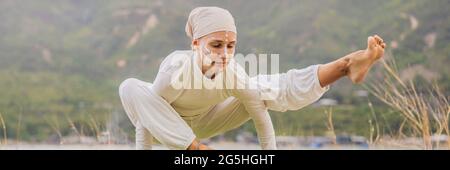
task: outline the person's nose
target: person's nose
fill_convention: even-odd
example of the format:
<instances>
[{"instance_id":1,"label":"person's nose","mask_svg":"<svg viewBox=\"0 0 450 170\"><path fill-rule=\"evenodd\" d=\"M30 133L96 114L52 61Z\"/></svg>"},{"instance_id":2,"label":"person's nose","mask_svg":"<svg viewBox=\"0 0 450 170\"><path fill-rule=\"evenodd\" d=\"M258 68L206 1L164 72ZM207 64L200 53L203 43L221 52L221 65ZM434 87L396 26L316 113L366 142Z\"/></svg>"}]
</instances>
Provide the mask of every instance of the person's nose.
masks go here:
<instances>
[{"instance_id":1,"label":"person's nose","mask_svg":"<svg viewBox=\"0 0 450 170\"><path fill-rule=\"evenodd\" d=\"M221 50L217 52L218 57L220 60L224 60L226 57L226 52L225 48L223 49L221 49Z\"/></svg>"}]
</instances>

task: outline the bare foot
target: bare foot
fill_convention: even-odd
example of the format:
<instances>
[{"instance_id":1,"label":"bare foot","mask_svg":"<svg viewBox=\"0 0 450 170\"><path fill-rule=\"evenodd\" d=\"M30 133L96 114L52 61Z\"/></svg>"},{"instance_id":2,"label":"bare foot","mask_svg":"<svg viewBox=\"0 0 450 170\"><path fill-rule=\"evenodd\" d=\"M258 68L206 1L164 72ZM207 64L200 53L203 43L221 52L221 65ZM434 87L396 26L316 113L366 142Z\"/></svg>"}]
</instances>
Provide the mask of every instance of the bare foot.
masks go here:
<instances>
[{"instance_id":1,"label":"bare foot","mask_svg":"<svg viewBox=\"0 0 450 170\"><path fill-rule=\"evenodd\" d=\"M347 56L350 60L349 65L349 70L348 75L352 82L355 83L361 83L364 79L366 75L374 63L384 55L384 49L386 45L383 41L378 35L376 35L368 37L368 46L366 50L362 50L352 53Z\"/></svg>"}]
</instances>

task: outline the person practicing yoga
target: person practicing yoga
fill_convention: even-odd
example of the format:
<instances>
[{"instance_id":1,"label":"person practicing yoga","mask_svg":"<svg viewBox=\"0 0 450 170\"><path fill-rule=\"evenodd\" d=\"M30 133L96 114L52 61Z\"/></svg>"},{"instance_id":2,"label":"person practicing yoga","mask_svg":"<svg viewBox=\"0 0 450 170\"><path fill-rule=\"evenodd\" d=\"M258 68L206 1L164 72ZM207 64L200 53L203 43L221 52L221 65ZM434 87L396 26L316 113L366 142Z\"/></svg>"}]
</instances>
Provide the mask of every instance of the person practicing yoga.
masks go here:
<instances>
[{"instance_id":1,"label":"person practicing yoga","mask_svg":"<svg viewBox=\"0 0 450 170\"><path fill-rule=\"evenodd\" d=\"M253 120L260 145L262 149L277 149L274 129L268 110L283 112L289 110L297 110L316 101L328 90L330 85L340 78L347 77L355 84L361 83L374 63L384 55L384 49L386 45L378 35L369 36L367 40L367 48L353 52L329 63L313 65L300 69L291 69L284 73L264 74L249 76L241 65L236 64L235 51L237 43L237 32L233 16L227 10L217 7L199 7L192 10L188 18L185 30L187 34L191 39L191 50L177 50L168 55L162 62L155 79L152 83L133 78L126 79L119 85L119 95L126 114L136 129L136 149L152 149L153 138L170 149L206 150L212 148L200 142L200 139L209 138L237 128L249 120Z\"/></svg>"}]
</instances>

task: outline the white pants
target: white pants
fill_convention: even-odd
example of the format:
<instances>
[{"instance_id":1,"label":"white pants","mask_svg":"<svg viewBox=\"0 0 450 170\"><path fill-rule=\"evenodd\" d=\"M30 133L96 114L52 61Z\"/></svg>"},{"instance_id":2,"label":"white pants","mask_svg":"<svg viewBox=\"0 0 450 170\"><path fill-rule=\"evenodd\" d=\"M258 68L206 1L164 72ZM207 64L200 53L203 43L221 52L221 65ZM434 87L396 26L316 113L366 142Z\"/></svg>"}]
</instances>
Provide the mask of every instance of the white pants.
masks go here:
<instances>
[{"instance_id":1,"label":"white pants","mask_svg":"<svg viewBox=\"0 0 450 170\"><path fill-rule=\"evenodd\" d=\"M182 117L173 110L169 108L168 103L150 103L153 102L165 102L154 98L160 98L151 89L152 84L133 78L125 80L120 86L119 92L123 106L126 112L136 129L136 149L151 149L152 141L152 133L162 143L172 149L186 149L192 142L195 137L202 139L214 136L236 128L240 126L250 119L249 115L242 104L234 97L229 98L215 106L211 111L198 117ZM172 132L177 134L170 135ZM185 136L178 137L180 134Z\"/></svg>"},{"instance_id":2,"label":"white pants","mask_svg":"<svg viewBox=\"0 0 450 170\"><path fill-rule=\"evenodd\" d=\"M216 106L207 113L196 117L182 117L161 97L152 90L150 83L133 78L129 78L120 84L119 93L122 104L129 118L136 129L136 149L151 149L153 136L164 145L172 149L186 149L196 137L201 139L211 137L239 127L251 118L242 104L236 98L231 97ZM280 79L276 87L279 88L279 95L276 100L265 101L269 110L282 111L299 109L319 99L328 89L328 87L321 87L317 75L318 65L314 65L300 70L294 69L290 70L286 73L271 75L261 75L256 77L261 78L274 77ZM266 87L275 86L268 83Z\"/></svg>"}]
</instances>

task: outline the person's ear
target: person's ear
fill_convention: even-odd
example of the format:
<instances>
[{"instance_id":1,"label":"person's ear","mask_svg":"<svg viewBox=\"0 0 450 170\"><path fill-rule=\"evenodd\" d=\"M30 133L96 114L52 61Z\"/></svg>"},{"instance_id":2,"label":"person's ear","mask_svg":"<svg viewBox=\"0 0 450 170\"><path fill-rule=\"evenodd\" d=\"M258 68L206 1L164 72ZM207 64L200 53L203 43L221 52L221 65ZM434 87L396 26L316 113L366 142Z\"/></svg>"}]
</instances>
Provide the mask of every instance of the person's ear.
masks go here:
<instances>
[{"instance_id":1,"label":"person's ear","mask_svg":"<svg viewBox=\"0 0 450 170\"><path fill-rule=\"evenodd\" d=\"M198 48L199 44L199 40L198 39L194 39L193 41L192 39L191 47L192 49L196 49L197 46Z\"/></svg>"}]
</instances>

